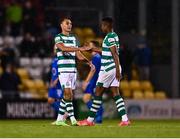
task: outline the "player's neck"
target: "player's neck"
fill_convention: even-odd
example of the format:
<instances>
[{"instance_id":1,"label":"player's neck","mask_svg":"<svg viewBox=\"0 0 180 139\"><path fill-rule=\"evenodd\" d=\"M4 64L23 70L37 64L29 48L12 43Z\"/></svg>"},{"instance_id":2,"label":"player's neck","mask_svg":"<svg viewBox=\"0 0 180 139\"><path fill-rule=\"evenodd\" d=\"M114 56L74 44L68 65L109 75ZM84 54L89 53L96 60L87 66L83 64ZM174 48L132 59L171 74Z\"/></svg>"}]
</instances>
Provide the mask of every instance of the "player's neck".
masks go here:
<instances>
[{"instance_id":1,"label":"player's neck","mask_svg":"<svg viewBox=\"0 0 180 139\"><path fill-rule=\"evenodd\" d=\"M62 31L62 34L68 36L70 35L70 33L66 31Z\"/></svg>"},{"instance_id":2,"label":"player's neck","mask_svg":"<svg viewBox=\"0 0 180 139\"><path fill-rule=\"evenodd\" d=\"M108 29L106 33L108 34L109 33L113 32L113 29Z\"/></svg>"}]
</instances>

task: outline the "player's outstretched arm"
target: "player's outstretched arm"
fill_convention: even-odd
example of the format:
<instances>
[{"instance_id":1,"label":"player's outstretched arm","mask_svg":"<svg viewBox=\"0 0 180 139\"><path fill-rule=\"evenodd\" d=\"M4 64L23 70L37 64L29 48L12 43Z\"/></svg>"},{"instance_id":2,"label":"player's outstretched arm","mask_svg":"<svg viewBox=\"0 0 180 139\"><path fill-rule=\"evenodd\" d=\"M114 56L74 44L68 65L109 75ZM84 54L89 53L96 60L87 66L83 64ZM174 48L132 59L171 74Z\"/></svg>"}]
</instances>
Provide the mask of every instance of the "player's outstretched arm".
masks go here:
<instances>
[{"instance_id":1,"label":"player's outstretched arm","mask_svg":"<svg viewBox=\"0 0 180 139\"><path fill-rule=\"evenodd\" d=\"M89 63L90 62L89 59L82 54L81 51L77 51L76 53L76 57L79 59L77 60L86 61Z\"/></svg>"},{"instance_id":2,"label":"player's outstretched arm","mask_svg":"<svg viewBox=\"0 0 180 139\"><path fill-rule=\"evenodd\" d=\"M80 48L70 47L63 46L65 45L63 43L59 43L55 45L57 46L56 47L63 51L64 52L73 52L80 51Z\"/></svg>"},{"instance_id":3,"label":"player's outstretched arm","mask_svg":"<svg viewBox=\"0 0 180 139\"><path fill-rule=\"evenodd\" d=\"M94 65L93 66L92 62L90 62L90 65L89 65L91 69L90 68L90 72L89 72L87 77L83 83L83 87L82 85L83 90L85 90L88 84L94 75L96 71L96 69Z\"/></svg>"},{"instance_id":4,"label":"player's outstretched arm","mask_svg":"<svg viewBox=\"0 0 180 139\"><path fill-rule=\"evenodd\" d=\"M102 49L97 47L92 43L87 43L87 45L91 50L100 54L102 53Z\"/></svg>"}]
</instances>

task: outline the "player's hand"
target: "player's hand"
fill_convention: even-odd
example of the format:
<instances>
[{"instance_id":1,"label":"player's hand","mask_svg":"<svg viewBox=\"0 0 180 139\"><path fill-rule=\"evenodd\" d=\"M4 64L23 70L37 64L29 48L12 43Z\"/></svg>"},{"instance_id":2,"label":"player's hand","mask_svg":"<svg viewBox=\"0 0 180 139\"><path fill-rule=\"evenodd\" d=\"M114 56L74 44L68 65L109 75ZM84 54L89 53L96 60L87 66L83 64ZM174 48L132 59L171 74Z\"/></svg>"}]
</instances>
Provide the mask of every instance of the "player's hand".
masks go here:
<instances>
[{"instance_id":1,"label":"player's hand","mask_svg":"<svg viewBox=\"0 0 180 139\"><path fill-rule=\"evenodd\" d=\"M91 61L90 60L89 65L91 69L91 70L95 70L95 66L93 65Z\"/></svg>"},{"instance_id":2,"label":"player's hand","mask_svg":"<svg viewBox=\"0 0 180 139\"><path fill-rule=\"evenodd\" d=\"M79 48L81 52L82 51L87 51L92 49L92 48L88 46L84 46Z\"/></svg>"},{"instance_id":3,"label":"player's hand","mask_svg":"<svg viewBox=\"0 0 180 139\"><path fill-rule=\"evenodd\" d=\"M79 51L87 51L93 49L94 46L90 45L91 44L86 42L83 47L78 48L81 50Z\"/></svg>"},{"instance_id":4,"label":"player's hand","mask_svg":"<svg viewBox=\"0 0 180 139\"><path fill-rule=\"evenodd\" d=\"M119 70L116 70L116 78L119 82L121 78L121 74Z\"/></svg>"}]
</instances>

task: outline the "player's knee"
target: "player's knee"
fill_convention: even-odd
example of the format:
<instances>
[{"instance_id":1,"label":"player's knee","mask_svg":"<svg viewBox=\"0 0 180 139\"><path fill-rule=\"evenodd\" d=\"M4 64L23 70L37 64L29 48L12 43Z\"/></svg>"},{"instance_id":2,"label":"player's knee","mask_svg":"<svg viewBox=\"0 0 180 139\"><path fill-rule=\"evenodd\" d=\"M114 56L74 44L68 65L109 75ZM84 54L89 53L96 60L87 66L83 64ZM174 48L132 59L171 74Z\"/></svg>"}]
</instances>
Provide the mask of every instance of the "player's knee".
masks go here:
<instances>
[{"instance_id":1,"label":"player's knee","mask_svg":"<svg viewBox=\"0 0 180 139\"><path fill-rule=\"evenodd\" d=\"M55 101L53 98L48 98L48 103L51 104Z\"/></svg>"},{"instance_id":2,"label":"player's knee","mask_svg":"<svg viewBox=\"0 0 180 139\"><path fill-rule=\"evenodd\" d=\"M91 94L85 94L83 97L83 102L86 103L91 100Z\"/></svg>"},{"instance_id":3,"label":"player's knee","mask_svg":"<svg viewBox=\"0 0 180 139\"><path fill-rule=\"evenodd\" d=\"M64 93L64 99L68 100L72 100L72 93L69 91L65 92Z\"/></svg>"},{"instance_id":4,"label":"player's knee","mask_svg":"<svg viewBox=\"0 0 180 139\"><path fill-rule=\"evenodd\" d=\"M112 96L114 97L115 96L120 95L119 90L119 88L115 87L111 87Z\"/></svg>"},{"instance_id":5,"label":"player's knee","mask_svg":"<svg viewBox=\"0 0 180 139\"><path fill-rule=\"evenodd\" d=\"M104 88L102 87L96 87L95 97L96 96L102 96L103 94Z\"/></svg>"},{"instance_id":6,"label":"player's knee","mask_svg":"<svg viewBox=\"0 0 180 139\"><path fill-rule=\"evenodd\" d=\"M68 95L64 95L64 99L67 100L72 100L72 99L71 95L67 94Z\"/></svg>"}]
</instances>

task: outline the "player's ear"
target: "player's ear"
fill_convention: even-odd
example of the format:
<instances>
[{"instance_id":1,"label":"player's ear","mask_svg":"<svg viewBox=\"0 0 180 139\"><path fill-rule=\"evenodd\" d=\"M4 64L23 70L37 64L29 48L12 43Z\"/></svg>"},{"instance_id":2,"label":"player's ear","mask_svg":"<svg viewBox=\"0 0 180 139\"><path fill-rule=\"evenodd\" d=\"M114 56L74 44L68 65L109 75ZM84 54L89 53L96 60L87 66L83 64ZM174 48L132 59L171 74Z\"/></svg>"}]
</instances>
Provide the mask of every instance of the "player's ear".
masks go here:
<instances>
[{"instance_id":1,"label":"player's ear","mask_svg":"<svg viewBox=\"0 0 180 139\"><path fill-rule=\"evenodd\" d=\"M62 28L62 23L60 23L60 27Z\"/></svg>"}]
</instances>

